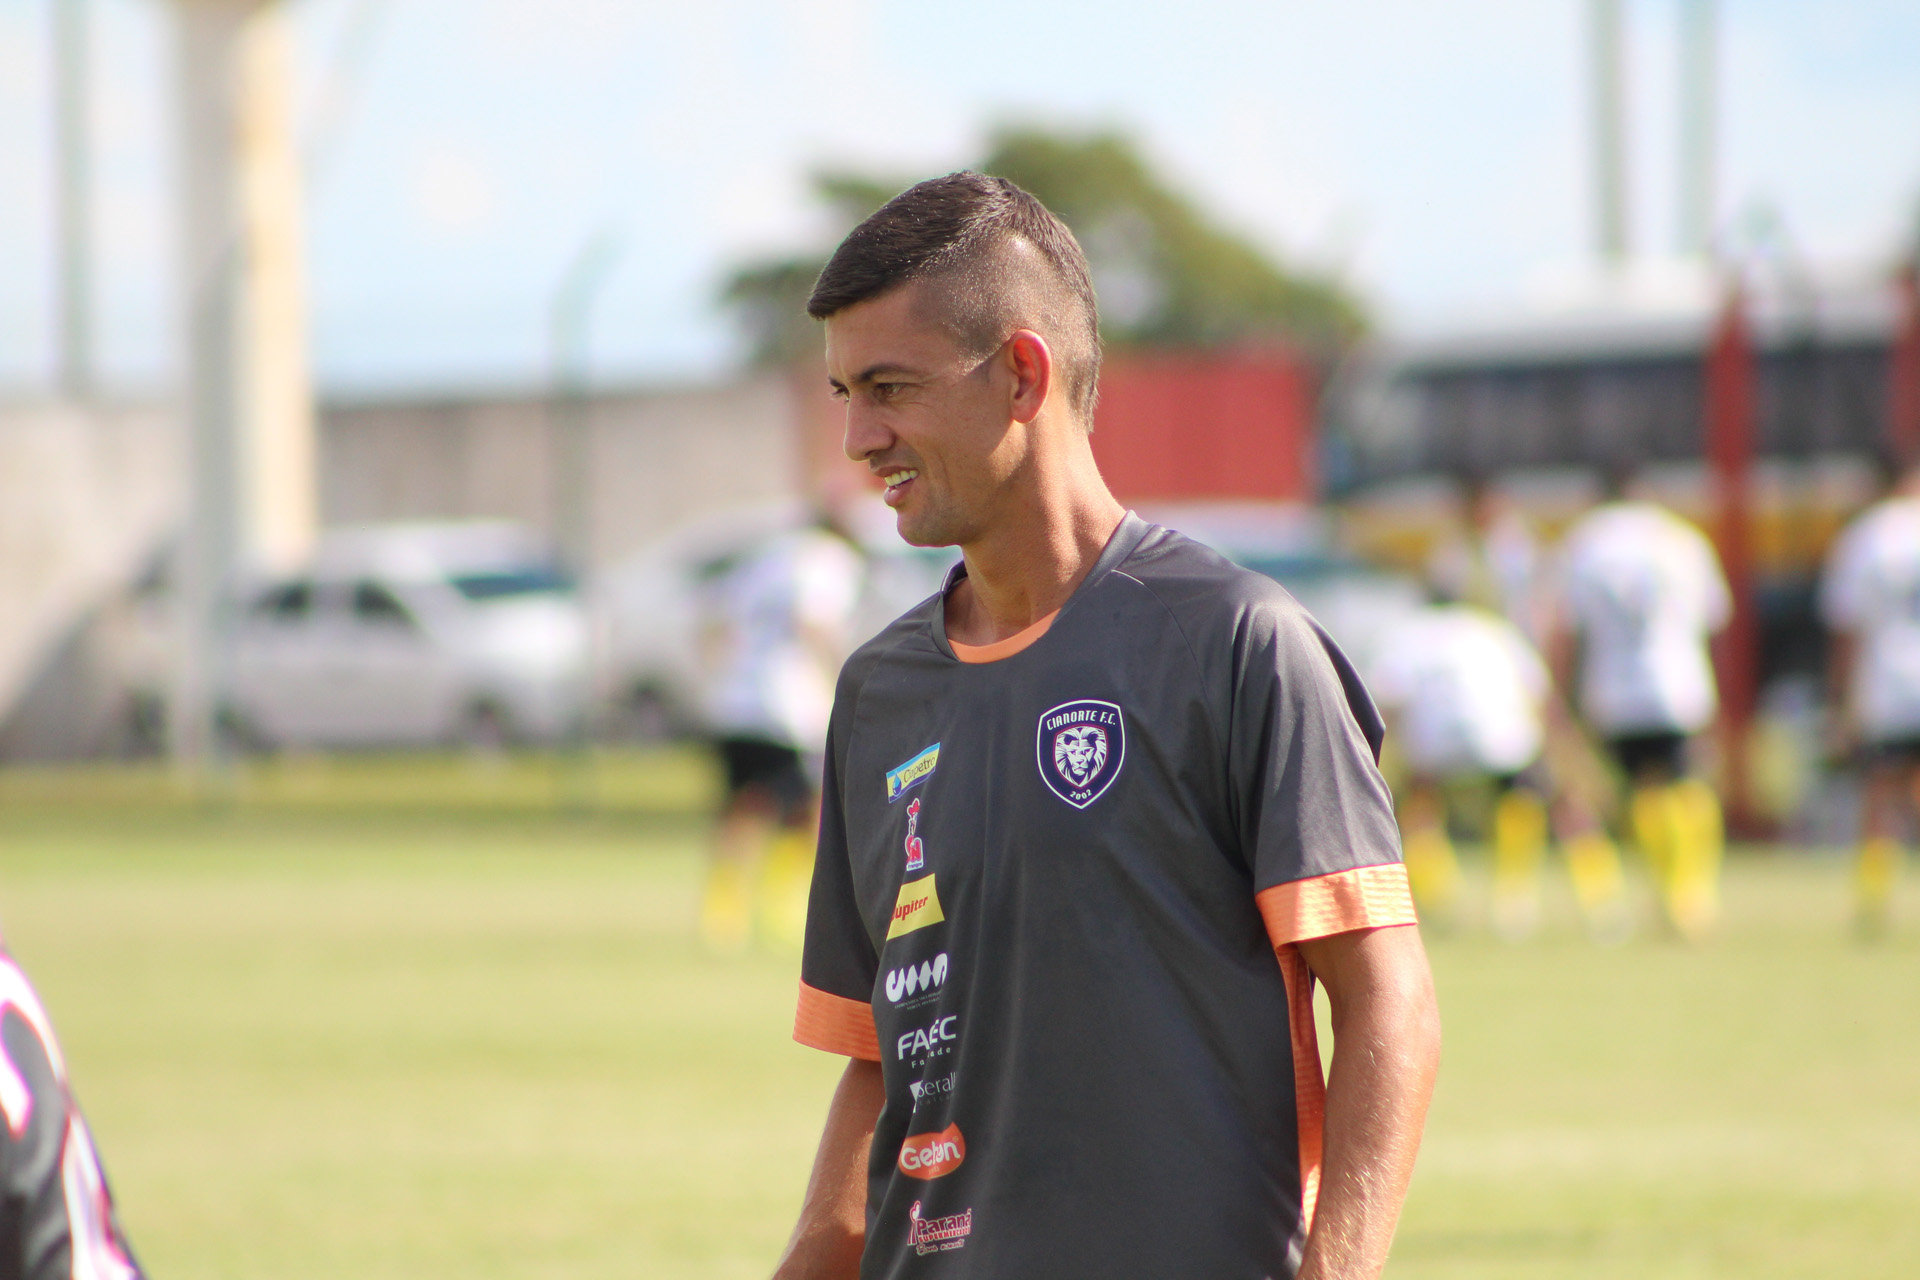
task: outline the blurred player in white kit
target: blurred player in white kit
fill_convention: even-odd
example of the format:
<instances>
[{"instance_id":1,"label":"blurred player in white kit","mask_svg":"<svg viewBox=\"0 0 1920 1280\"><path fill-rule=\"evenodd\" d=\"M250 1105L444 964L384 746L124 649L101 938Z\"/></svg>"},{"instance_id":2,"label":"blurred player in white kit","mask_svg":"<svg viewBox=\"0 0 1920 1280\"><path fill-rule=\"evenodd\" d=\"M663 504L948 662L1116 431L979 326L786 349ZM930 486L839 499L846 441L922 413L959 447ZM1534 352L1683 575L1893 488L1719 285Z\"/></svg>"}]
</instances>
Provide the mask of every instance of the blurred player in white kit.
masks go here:
<instances>
[{"instance_id":1,"label":"blurred player in white kit","mask_svg":"<svg viewBox=\"0 0 1920 1280\"><path fill-rule=\"evenodd\" d=\"M1449 599L1482 608L1508 620L1535 646L1544 642L1546 631L1544 562L1539 543L1516 506L1485 475L1473 474L1464 478L1461 495L1464 524L1461 534L1444 542L1429 559L1426 577Z\"/></svg>"},{"instance_id":2,"label":"blurred player in white kit","mask_svg":"<svg viewBox=\"0 0 1920 1280\"><path fill-rule=\"evenodd\" d=\"M713 583L704 598L707 719L726 774L726 795L714 839L699 924L703 941L717 950L744 947L757 927L764 941L797 948L802 938L818 817L819 765L839 667L855 638L848 633L865 577L862 555L824 515L816 523L774 537Z\"/></svg>"},{"instance_id":3,"label":"blurred player in white kit","mask_svg":"<svg viewBox=\"0 0 1920 1280\"><path fill-rule=\"evenodd\" d=\"M1516 941L1532 933L1539 922L1541 869L1547 853L1550 826L1544 753L1555 699L1550 675L1535 646L1507 619L1476 605L1447 602L1443 588L1438 599L1385 642L1369 679L1370 689L1391 719L1411 780L1400 808L1406 867L1421 908L1442 920L1457 914L1460 877L1446 822L1446 784L1491 778L1498 791L1492 819L1493 879L1492 924L1499 936ZM1616 940L1626 927L1618 860L1611 841L1589 823L1562 819L1566 851L1578 901L1597 937Z\"/></svg>"},{"instance_id":4,"label":"blurred player in white kit","mask_svg":"<svg viewBox=\"0 0 1920 1280\"><path fill-rule=\"evenodd\" d=\"M1440 664L1461 669L1435 686L1418 678L1405 684L1409 699L1457 704L1457 710L1408 708L1409 723L1427 716L1501 717L1516 726L1513 698L1460 699L1442 691L1448 683L1470 688L1496 670L1513 669L1497 678L1502 687L1525 686L1534 746L1519 782L1483 760L1453 769L1454 775L1492 776L1501 790L1493 825L1495 929L1512 940L1531 932L1538 918L1548 826L1560 837L1578 903L1592 933L1599 941L1620 941L1630 928L1618 851L1599 819L1607 788L1594 782L1605 771L1542 666L1538 651L1552 632L1546 556L1517 506L1486 475L1470 474L1463 480L1461 534L1442 545L1429 560L1428 578L1455 618L1472 616L1477 605L1482 637L1492 634L1485 621L1503 622L1502 644L1439 645L1429 654L1415 638L1392 646L1404 671ZM1427 818L1442 793L1437 788L1417 787L1402 815L1411 821L1407 865L1442 918L1453 910L1433 895L1459 883L1444 826ZM1490 731L1517 742L1517 728Z\"/></svg>"},{"instance_id":5,"label":"blurred player in white kit","mask_svg":"<svg viewBox=\"0 0 1920 1280\"><path fill-rule=\"evenodd\" d=\"M1834 635L1831 668L1842 741L1860 751L1867 774L1862 839L1856 865L1856 907L1862 932L1874 934L1885 928L1901 856L1902 827L1920 815L1920 461L1897 474L1889 495L1855 519L1831 550L1822 585L1821 610Z\"/></svg>"},{"instance_id":6,"label":"blurred player in white kit","mask_svg":"<svg viewBox=\"0 0 1920 1280\"><path fill-rule=\"evenodd\" d=\"M1668 922L1681 936L1697 940L1713 927L1719 912L1718 884L1725 837L1718 797L1690 768L1689 741L1712 724L1718 709L1717 689L1708 650L1709 641L1732 617L1730 593L1712 545L1697 528L1656 503L1627 496L1628 475L1619 469L1607 477L1609 498L1570 527L1562 549L1563 637L1558 656L1570 666L1577 643L1579 706L1589 725L1604 739L1630 784L1632 834L1653 869Z\"/></svg>"},{"instance_id":7,"label":"blurred player in white kit","mask_svg":"<svg viewBox=\"0 0 1920 1280\"><path fill-rule=\"evenodd\" d=\"M1368 686L1392 725L1411 778L1400 807L1404 859L1416 898L1429 918L1447 919L1458 911L1459 870L1447 829L1443 785L1465 779L1492 778L1500 789L1493 820L1495 871L1493 919L1496 932L1513 939L1532 931L1537 915L1537 896L1532 891L1547 844L1547 810L1527 773L1539 762L1543 743L1543 711L1550 689L1548 672L1533 648L1512 624L1484 608L1440 601L1423 610L1382 644Z\"/></svg>"}]
</instances>

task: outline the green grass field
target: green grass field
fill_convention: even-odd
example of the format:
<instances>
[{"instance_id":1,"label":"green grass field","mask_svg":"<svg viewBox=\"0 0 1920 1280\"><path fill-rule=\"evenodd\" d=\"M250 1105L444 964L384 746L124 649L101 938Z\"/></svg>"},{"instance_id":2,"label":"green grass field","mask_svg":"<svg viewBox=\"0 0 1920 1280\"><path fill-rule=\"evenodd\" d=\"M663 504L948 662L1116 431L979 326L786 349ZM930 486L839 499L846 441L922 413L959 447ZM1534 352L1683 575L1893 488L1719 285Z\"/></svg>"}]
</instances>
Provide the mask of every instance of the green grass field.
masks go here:
<instances>
[{"instance_id":1,"label":"green grass field","mask_svg":"<svg viewBox=\"0 0 1920 1280\"><path fill-rule=\"evenodd\" d=\"M696 759L670 755L621 760L585 780L531 762L291 762L252 772L220 806L186 806L157 774L0 774L0 922L51 1008L136 1245L157 1278L764 1276L789 1226L837 1062L790 1043L793 959L702 957L688 939L709 778ZM1874 949L1846 939L1844 870L1834 860L1749 856L1732 866L1725 936L1698 952L1649 939L1599 952L1561 923L1532 945L1504 947L1471 933L1432 942L1447 1027L1446 1063L1420 1170L1389 1274L1399 1280L1517 1277L1899 1277L1920 1270L1920 931L1911 884L1901 931Z\"/></svg>"}]
</instances>

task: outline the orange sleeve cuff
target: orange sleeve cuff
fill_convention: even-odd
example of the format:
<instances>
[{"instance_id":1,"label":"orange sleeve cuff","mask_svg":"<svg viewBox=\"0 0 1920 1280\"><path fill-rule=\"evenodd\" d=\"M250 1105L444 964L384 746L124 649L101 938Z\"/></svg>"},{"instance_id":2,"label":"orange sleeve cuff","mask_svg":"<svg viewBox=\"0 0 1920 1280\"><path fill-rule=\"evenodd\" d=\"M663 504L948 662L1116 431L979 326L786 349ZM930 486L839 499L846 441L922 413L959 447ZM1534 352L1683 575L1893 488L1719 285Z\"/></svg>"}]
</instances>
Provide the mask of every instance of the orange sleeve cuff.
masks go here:
<instances>
[{"instance_id":1,"label":"orange sleeve cuff","mask_svg":"<svg viewBox=\"0 0 1920 1280\"><path fill-rule=\"evenodd\" d=\"M877 1062L881 1057L871 1006L867 1003L833 995L801 982L793 1035L799 1043L830 1053Z\"/></svg>"},{"instance_id":2,"label":"orange sleeve cuff","mask_svg":"<svg viewBox=\"0 0 1920 1280\"><path fill-rule=\"evenodd\" d=\"M1351 869L1274 886L1256 894L1256 901L1274 947L1350 931L1418 923L1403 864L1397 862Z\"/></svg>"}]
</instances>

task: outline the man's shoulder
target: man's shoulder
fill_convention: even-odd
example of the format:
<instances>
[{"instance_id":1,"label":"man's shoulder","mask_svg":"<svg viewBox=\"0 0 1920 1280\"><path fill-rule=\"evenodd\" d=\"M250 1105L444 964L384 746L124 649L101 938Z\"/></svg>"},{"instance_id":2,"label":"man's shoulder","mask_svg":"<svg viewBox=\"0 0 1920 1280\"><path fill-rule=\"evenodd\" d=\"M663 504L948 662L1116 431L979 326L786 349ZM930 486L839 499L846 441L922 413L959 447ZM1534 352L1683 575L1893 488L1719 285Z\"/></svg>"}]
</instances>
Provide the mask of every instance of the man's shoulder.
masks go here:
<instances>
[{"instance_id":1,"label":"man's shoulder","mask_svg":"<svg viewBox=\"0 0 1920 1280\"><path fill-rule=\"evenodd\" d=\"M847 690L850 680L855 688L866 679L876 667L890 656L904 651L917 649L934 650L931 634L932 611L942 605L944 590L929 596L900 615L855 649L843 665L840 680L841 690Z\"/></svg>"},{"instance_id":2,"label":"man's shoulder","mask_svg":"<svg viewBox=\"0 0 1920 1280\"><path fill-rule=\"evenodd\" d=\"M1274 621L1306 615L1304 610L1286 589L1270 577L1235 563L1220 552L1176 530L1154 524L1115 571L1119 577L1139 585L1185 625L1200 627L1224 625L1237 628L1252 620Z\"/></svg>"}]
</instances>

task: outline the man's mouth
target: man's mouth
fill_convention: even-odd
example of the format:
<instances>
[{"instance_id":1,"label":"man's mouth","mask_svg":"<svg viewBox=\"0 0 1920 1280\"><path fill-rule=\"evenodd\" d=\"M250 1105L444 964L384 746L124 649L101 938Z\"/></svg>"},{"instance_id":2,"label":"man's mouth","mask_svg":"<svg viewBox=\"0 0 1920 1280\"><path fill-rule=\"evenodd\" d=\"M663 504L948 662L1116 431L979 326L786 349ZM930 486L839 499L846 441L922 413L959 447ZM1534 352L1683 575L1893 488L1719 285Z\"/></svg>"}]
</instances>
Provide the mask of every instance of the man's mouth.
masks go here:
<instances>
[{"instance_id":1,"label":"man's mouth","mask_svg":"<svg viewBox=\"0 0 1920 1280\"><path fill-rule=\"evenodd\" d=\"M896 503L904 494L904 487L920 474L917 469L901 469L896 471L883 474L881 478L886 487L885 498L890 504Z\"/></svg>"}]
</instances>

